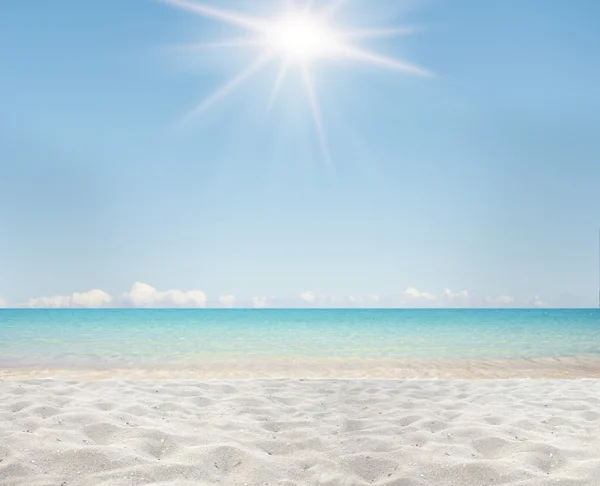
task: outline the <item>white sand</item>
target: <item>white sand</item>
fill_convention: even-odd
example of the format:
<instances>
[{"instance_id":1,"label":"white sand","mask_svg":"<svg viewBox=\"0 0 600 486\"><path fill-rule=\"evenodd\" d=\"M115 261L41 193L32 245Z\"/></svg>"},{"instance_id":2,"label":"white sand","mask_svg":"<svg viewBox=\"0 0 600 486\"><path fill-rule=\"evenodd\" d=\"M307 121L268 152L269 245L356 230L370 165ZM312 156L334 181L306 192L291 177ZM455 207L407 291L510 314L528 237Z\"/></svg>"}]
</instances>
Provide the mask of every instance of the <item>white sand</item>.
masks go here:
<instances>
[{"instance_id":1,"label":"white sand","mask_svg":"<svg viewBox=\"0 0 600 486\"><path fill-rule=\"evenodd\" d=\"M391 380L287 380L155 381L133 380L71 381L53 379L0 382L0 485L134 485L138 484L305 485L455 486L511 484L528 485L600 485L600 380L485 380L481 381Z\"/></svg>"}]
</instances>

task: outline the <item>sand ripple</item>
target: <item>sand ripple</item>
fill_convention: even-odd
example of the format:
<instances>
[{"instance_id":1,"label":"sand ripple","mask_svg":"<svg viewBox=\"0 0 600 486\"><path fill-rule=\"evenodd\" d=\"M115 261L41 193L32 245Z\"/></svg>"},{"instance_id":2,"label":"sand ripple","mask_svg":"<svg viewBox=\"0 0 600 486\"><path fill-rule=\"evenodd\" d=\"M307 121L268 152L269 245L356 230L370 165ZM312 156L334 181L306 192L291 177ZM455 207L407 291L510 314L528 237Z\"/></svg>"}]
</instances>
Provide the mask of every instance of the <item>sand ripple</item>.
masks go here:
<instances>
[{"instance_id":1,"label":"sand ripple","mask_svg":"<svg viewBox=\"0 0 600 486\"><path fill-rule=\"evenodd\" d=\"M128 485L148 484L243 485L415 486L550 485L600 485L600 380L502 380L480 381L301 380L179 381L92 381L29 380L0 382L0 485Z\"/></svg>"}]
</instances>

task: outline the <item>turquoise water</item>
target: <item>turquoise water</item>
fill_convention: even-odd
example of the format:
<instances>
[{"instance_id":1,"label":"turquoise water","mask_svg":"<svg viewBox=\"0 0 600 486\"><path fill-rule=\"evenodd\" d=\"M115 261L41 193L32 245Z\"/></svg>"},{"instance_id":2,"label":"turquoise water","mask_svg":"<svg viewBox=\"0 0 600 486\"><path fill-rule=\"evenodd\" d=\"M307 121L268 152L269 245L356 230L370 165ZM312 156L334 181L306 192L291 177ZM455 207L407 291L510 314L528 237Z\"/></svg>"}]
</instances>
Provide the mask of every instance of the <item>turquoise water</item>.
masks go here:
<instances>
[{"instance_id":1,"label":"turquoise water","mask_svg":"<svg viewBox=\"0 0 600 486\"><path fill-rule=\"evenodd\" d=\"M584 310L116 310L0 310L0 367L39 364L58 367L88 364L103 366L159 364L184 365L224 358L304 358L493 359L561 357L600 357L600 310Z\"/></svg>"}]
</instances>

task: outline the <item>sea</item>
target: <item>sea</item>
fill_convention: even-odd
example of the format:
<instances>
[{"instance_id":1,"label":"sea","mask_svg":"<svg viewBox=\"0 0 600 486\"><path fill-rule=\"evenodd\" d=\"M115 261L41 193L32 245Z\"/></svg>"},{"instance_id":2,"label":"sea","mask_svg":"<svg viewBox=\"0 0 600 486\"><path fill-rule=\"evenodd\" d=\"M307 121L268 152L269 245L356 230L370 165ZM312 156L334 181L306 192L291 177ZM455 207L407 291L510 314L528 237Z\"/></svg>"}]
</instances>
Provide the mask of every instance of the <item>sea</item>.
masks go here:
<instances>
[{"instance_id":1,"label":"sea","mask_svg":"<svg viewBox=\"0 0 600 486\"><path fill-rule=\"evenodd\" d=\"M242 359L253 360L371 360L521 360L555 358L600 358L600 310L522 309L380 309L343 310L339 309L110 309L94 310L72 309L2 309L0 313L0 368L39 366L54 368L98 367L195 366L207 362Z\"/></svg>"}]
</instances>

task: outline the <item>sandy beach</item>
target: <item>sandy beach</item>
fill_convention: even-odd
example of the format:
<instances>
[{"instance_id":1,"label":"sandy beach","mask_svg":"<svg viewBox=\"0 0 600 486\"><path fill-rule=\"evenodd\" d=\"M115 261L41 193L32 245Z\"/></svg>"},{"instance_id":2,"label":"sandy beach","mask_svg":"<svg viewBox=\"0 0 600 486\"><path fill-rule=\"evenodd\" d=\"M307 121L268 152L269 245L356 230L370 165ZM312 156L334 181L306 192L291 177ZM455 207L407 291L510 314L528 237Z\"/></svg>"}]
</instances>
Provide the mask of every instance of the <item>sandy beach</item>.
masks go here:
<instances>
[{"instance_id":1,"label":"sandy beach","mask_svg":"<svg viewBox=\"0 0 600 486\"><path fill-rule=\"evenodd\" d=\"M473 380L274 379L266 380L137 380L9 379L0 382L0 485L135 485L139 484L306 485L368 485L391 486L445 485L600 485L600 380L547 380L541 379Z\"/></svg>"},{"instance_id":2,"label":"sandy beach","mask_svg":"<svg viewBox=\"0 0 600 486\"><path fill-rule=\"evenodd\" d=\"M363 358L357 359L329 358L315 358L303 359L291 357L287 358L231 358L200 362L185 366L162 363L155 365L116 367L91 361L59 368L53 363L45 366L12 363L4 368L0 357L0 380L26 380L43 378L88 381L112 379L172 380L176 379L191 380L219 379L226 380L251 379L277 379L281 378L304 379L389 379L394 380L417 379L510 379L526 378L539 379L600 379L600 357L576 357L517 359L384 359Z\"/></svg>"}]
</instances>

